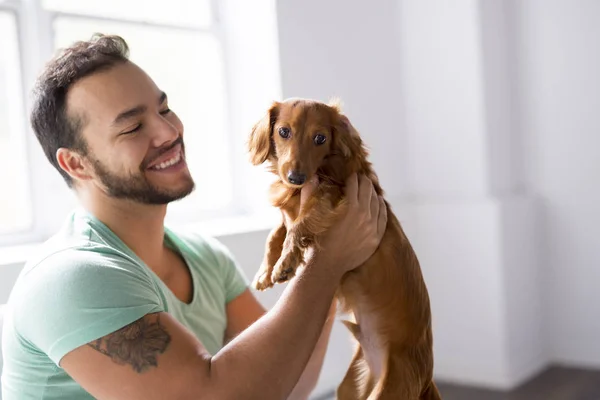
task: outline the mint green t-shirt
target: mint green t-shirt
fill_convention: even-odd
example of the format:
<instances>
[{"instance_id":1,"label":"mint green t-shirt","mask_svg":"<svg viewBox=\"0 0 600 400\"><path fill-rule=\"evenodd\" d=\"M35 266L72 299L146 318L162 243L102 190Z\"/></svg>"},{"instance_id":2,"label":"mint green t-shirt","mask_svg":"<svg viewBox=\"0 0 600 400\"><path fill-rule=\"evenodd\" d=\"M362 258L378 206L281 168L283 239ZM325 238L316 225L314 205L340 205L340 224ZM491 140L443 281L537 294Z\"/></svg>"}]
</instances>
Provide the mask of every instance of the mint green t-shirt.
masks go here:
<instances>
[{"instance_id":1,"label":"mint green t-shirt","mask_svg":"<svg viewBox=\"0 0 600 400\"><path fill-rule=\"evenodd\" d=\"M18 278L7 305L2 341L3 351L2 400L24 399L51 400L92 399L90 395L68 376L60 366L61 358L70 351L125 326L149 313L167 312L194 333L212 355L223 346L226 323L226 304L244 291L248 282L228 250L216 240L198 234L178 232L165 228L165 244L182 256L191 272L193 284L193 300L188 304L181 302L159 278L105 225L85 211L78 210L70 216L61 231L43 245L41 251L28 262Z\"/></svg>"}]
</instances>

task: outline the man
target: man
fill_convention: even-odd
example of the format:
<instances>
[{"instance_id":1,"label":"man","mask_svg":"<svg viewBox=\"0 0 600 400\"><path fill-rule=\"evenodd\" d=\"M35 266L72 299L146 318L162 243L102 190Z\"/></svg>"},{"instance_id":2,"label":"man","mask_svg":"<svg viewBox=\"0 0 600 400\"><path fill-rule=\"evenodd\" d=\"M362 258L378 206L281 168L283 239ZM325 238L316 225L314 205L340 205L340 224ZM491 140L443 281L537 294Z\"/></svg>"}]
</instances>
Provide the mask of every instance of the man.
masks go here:
<instances>
[{"instance_id":1,"label":"man","mask_svg":"<svg viewBox=\"0 0 600 400\"><path fill-rule=\"evenodd\" d=\"M361 264L374 252L383 234L386 221L385 209L367 178L352 176L347 184L350 209L323 238L323 250L311 252L304 269L291 281L275 306L267 313L257 302L227 249L211 238L164 228L167 204L188 195L195 187L185 162L183 125L168 105L167 97L139 67L127 60L127 44L116 36L98 36L87 42L78 42L48 64L38 81L31 121L37 137L49 160L79 197L82 208L71 215L63 227L23 269L9 300L3 337L4 365L2 380L3 399L254 399L306 398L314 386L321 367L332 322L333 295L343 274ZM310 194L316 182L302 189L303 198Z\"/></svg>"}]
</instances>

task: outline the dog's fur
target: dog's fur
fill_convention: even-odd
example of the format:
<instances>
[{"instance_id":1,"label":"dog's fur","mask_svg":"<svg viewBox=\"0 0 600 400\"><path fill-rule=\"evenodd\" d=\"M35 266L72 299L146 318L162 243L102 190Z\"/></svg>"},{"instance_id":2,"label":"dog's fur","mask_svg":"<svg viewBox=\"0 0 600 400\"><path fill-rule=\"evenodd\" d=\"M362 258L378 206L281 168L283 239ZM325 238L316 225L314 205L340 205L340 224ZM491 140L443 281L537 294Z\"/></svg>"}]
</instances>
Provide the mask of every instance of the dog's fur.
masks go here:
<instances>
[{"instance_id":1,"label":"dog's fur","mask_svg":"<svg viewBox=\"0 0 600 400\"><path fill-rule=\"evenodd\" d=\"M263 290L291 278L303 261L304 250L310 246L318 246L320 236L346 207L343 188L346 178L353 173L366 174L374 184L377 194L383 195L378 179L367 159L368 154L359 135L342 115L338 105L300 99L291 99L284 102L274 102L264 117L254 126L248 142L252 163L258 165L268 161L269 169L279 177L271 188L272 204L282 210L282 224L274 229L267 240L265 257L253 283L255 288ZM388 221L384 236L377 250L367 262L344 276L337 295L343 311L353 315L354 322L344 321L358 343L351 365L337 391L338 400L381 399L408 400L425 399L442 399L433 381L432 327L429 298L417 258L397 219L386 202ZM308 182L316 173L321 181L300 214L300 185L292 185L287 178L290 170L302 172ZM319 145L314 141L317 134L326 136L325 142ZM280 137L279 130L283 127L289 130L289 138Z\"/></svg>"}]
</instances>

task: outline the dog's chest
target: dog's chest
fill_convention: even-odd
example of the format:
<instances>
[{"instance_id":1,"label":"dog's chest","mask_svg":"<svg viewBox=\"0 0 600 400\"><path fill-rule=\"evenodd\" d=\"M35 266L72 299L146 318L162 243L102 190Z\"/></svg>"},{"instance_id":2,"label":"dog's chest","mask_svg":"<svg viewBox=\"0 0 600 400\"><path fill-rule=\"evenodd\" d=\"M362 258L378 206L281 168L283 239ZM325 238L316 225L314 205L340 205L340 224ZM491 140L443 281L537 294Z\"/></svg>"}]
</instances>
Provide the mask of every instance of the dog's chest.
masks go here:
<instances>
[{"instance_id":1,"label":"dog's chest","mask_svg":"<svg viewBox=\"0 0 600 400\"><path fill-rule=\"evenodd\" d=\"M283 214L284 222L285 226L289 229L293 226L294 222L295 221L297 217L297 213L293 213L289 211L285 210L281 213Z\"/></svg>"},{"instance_id":2,"label":"dog's chest","mask_svg":"<svg viewBox=\"0 0 600 400\"><path fill-rule=\"evenodd\" d=\"M293 198L290 202L280 209L283 217L284 223L288 230L294 225L299 216L300 210L300 205L299 198Z\"/></svg>"}]
</instances>

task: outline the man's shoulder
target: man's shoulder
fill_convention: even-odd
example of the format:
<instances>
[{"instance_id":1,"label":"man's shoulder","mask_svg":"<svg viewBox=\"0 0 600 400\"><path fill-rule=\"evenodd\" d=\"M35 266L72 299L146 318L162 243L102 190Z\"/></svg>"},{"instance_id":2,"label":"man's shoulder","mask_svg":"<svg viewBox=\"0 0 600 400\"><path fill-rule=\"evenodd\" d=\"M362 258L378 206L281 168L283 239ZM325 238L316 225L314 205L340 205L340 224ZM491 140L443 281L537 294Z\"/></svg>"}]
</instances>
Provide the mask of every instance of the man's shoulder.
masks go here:
<instances>
[{"instance_id":1,"label":"man's shoulder","mask_svg":"<svg viewBox=\"0 0 600 400\"><path fill-rule=\"evenodd\" d=\"M130 279L129 276L134 276L139 280L143 280L147 286L151 285L151 279L141 265L130 255L117 248L93 239L89 237L59 233L40 245L30 255L16 281L10 296L13 301L17 302L29 298L32 293L39 297L43 293L52 293L56 291L62 291L66 293L70 290L88 291L88 295L93 295L89 289L97 285L107 285L116 280ZM55 298L55 295L48 295L47 298Z\"/></svg>"},{"instance_id":2,"label":"man's shoulder","mask_svg":"<svg viewBox=\"0 0 600 400\"><path fill-rule=\"evenodd\" d=\"M33 270L40 266L58 262L62 264L66 263L70 265L77 264L85 264L104 263L113 260L136 263L135 257L122 246L114 243L95 227L80 211L74 211L66 220L61 229L43 243L36 247L27 260L23 270Z\"/></svg>"},{"instance_id":3,"label":"man's shoulder","mask_svg":"<svg viewBox=\"0 0 600 400\"><path fill-rule=\"evenodd\" d=\"M79 266L116 263L129 264L134 264L134 260L120 249L111 246L107 244L83 238L63 238L53 237L35 249L26 262L23 270L28 273L46 265L60 265Z\"/></svg>"},{"instance_id":4,"label":"man's shoulder","mask_svg":"<svg viewBox=\"0 0 600 400\"><path fill-rule=\"evenodd\" d=\"M60 239L55 243L56 238L52 238L39 247L35 254L29 258L18 277L12 289L8 303L12 307L22 310L32 308L46 311L48 307L59 307L68 310L78 307L77 305L94 304L95 299L110 298L117 303L119 298L125 297L136 291L140 293L154 293L158 290L149 270L134 257L108 244L82 238L67 240Z\"/></svg>"}]
</instances>

